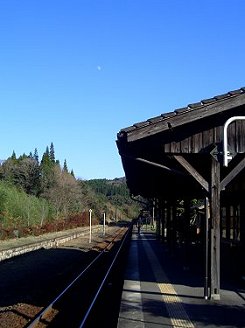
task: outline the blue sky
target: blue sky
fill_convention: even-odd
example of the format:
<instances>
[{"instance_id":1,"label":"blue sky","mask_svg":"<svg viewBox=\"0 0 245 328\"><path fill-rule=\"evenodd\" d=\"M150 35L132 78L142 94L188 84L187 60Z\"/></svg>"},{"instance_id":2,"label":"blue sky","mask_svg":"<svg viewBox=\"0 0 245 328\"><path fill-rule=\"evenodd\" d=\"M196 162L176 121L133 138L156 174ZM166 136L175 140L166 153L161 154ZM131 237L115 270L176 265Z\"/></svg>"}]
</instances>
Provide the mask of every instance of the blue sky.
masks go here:
<instances>
[{"instance_id":1,"label":"blue sky","mask_svg":"<svg viewBox=\"0 0 245 328\"><path fill-rule=\"evenodd\" d=\"M73 169L76 176L83 179L120 177L124 174L115 141L120 129L163 113L172 111L188 104L245 86L244 80L245 72L244 58L245 50L244 34L245 28L245 0L237 0L81 0L0 0L0 102L1 126L0 159L7 159L15 149L17 156L37 149L40 158L49 143L54 142L56 157L62 163L66 158L69 169Z\"/></svg>"}]
</instances>

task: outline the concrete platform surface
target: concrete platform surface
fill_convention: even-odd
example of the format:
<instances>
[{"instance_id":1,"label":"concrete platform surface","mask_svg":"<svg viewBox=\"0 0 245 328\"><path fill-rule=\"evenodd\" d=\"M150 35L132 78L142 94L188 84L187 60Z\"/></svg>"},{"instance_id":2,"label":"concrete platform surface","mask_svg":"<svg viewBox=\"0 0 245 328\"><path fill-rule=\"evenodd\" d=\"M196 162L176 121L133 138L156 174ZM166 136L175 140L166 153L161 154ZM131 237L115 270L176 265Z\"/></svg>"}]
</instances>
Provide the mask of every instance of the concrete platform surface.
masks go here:
<instances>
[{"instance_id":1,"label":"concrete platform surface","mask_svg":"<svg viewBox=\"0 0 245 328\"><path fill-rule=\"evenodd\" d=\"M221 282L221 299L216 301L204 299L203 274L203 269L200 264L200 259L192 257L189 261L188 269L185 264L182 252L177 249L174 255L170 254L165 245L156 239L155 234L149 231L142 231L139 236L134 229L132 236L125 275L120 311L117 328L130 328L185 327L189 328L196 327L207 327L211 328L216 327L245 327L245 283L242 281L227 280Z\"/></svg>"}]
</instances>

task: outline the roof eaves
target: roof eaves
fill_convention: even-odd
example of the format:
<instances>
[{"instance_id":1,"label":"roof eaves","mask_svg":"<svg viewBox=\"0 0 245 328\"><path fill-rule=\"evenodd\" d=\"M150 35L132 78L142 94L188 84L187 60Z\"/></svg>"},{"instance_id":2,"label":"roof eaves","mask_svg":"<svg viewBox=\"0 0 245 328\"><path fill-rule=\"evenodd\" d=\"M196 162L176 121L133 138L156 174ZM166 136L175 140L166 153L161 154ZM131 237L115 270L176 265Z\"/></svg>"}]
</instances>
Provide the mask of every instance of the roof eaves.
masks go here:
<instances>
[{"instance_id":1,"label":"roof eaves","mask_svg":"<svg viewBox=\"0 0 245 328\"><path fill-rule=\"evenodd\" d=\"M209 99L205 99L201 100L201 103L204 105L209 105L217 101L216 100L215 98L207 98Z\"/></svg>"},{"instance_id":2,"label":"roof eaves","mask_svg":"<svg viewBox=\"0 0 245 328\"><path fill-rule=\"evenodd\" d=\"M182 114L203 108L218 102L221 101L238 96L244 93L245 93L245 87L235 90L231 91L227 93L215 96L212 98L204 99L199 102L190 104L187 106L182 108L176 109L172 112L164 113L159 116L154 117L149 119L148 120L136 123L129 127L120 130L120 133L126 133L124 134L130 133L138 129L146 127L152 124L156 124L158 123Z\"/></svg>"},{"instance_id":3,"label":"roof eaves","mask_svg":"<svg viewBox=\"0 0 245 328\"><path fill-rule=\"evenodd\" d=\"M161 114L161 116L164 118L162 119L167 119L172 117L176 115L176 112L174 111L172 112L170 112Z\"/></svg>"},{"instance_id":4,"label":"roof eaves","mask_svg":"<svg viewBox=\"0 0 245 328\"><path fill-rule=\"evenodd\" d=\"M239 88L241 89L234 90L229 92L230 95L233 96L240 95L238 94L244 93L245 89L245 88Z\"/></svg>"},{"instance_id":5,"label":"roof eaves","mask_svg":"<svg viewBox=\"0 0 245 328\"><path fill-rule=\"evenodd\" d=\"M202 102L198 102L196 103L192 103L188 105L188 108L192 110L195 109L197 109L203 107L203 106Z\"/></svg>"},{"instance_id":6,"label":"roof eaves","mask_svg":"<svg viewBox=\"0 0 245 328\"><path fill-rule=\"evenodd\" d=\"M159 122L163 120L164 118L160 115L161 116L154 117L147 120L150 124L158 123Z\"/></svg>"},{"instance_id":7,"label":"roof eaves","mask_svg":"<svg viewBox=\"0 0 245 328\"><path fill-rule=\"evenodd\" d=\"M175 110L174 109L174 113L177 115L185 113L190 111L191 110L187 107L181 107L183 108L179 108Z\"/></svg>"},{"instance_id":8,"label":"roof eaves","mask_svg":"<svg viewBox=\"0 0 245 328\"><path fill-rule=\"evenodd\" d=\"M151 123L148 121L141 121L143 122L139 122L132 125L137 128L141 128L149 125Z\"/></svg>"},{"instance_id":9,"label":"roof eaves","mask_svg":"<svg viewBox=\"0 0 245 328\"><path fill-rule=\"evenodd\" d=\"M214 99L217 101L223 100L231 97L232 96L228 93L224 94L223 94L215 96Z\"/></svg>"}]
</instances>

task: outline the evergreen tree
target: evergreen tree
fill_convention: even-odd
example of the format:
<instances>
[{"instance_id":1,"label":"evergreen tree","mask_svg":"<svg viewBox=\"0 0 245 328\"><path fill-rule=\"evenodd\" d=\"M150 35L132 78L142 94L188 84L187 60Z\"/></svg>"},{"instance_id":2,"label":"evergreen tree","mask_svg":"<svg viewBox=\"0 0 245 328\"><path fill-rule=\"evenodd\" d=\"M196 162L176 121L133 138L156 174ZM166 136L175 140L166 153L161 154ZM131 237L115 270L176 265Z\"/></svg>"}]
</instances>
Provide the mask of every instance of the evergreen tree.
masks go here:
<instances>
[{"instance_id":1,"label":"evergreen tree","mask_svg":"<svg viewBox=\"0 0 245 328\"><path fill-rule=\"evenodd\" d=\"M36 162L39 163L39 158L37 148L35 148L33 157Z\"/></svg>"},{"instance_id":2,"label":"evergreen tree","mask_svg":"<svg viewBox=\"0 0 245 328\"><path fill-rule=\"evenodd\" d=\"M72 169L70 174L75 178L74 172L73 169Z\"/></svg>"},{"instance_id":3,"label":"evergreen tree","mask_svg":"<svg viewBox=\"0 0 245 328\"><path fill-rule=\"evenodd\" d=\"M69 173L68 172L68 168L66 158L64 161L63 172Z\"/></svg>"},{"instance_id":4,"label":"evergreen tree","mask_svg":"<svg viewBox=\"0 0 245 328\"><path fill-rule=\"evenodd\" d=\"M11 158L12 160L16 160L16 154L14 150L13 151Z\"/></svg>"},{"instance_id":5,"label":"evergreen tree","mask_svg":"<svg viewBox=\"0 0 245 328\"><path fill-rule=\"evenodd\" d=\"M43 193L52 186L55 182L53 171L55 165L54 164L51 160L48 146L47 146L42 158L40 166L41 176L41 193Z\"/></svg>"},{"instance_id":6,"label":"evergreen tree","mask_svg":"<svg viewBox=\"0 0 245 328\"><path fill-rule=\"evenodd\" d=\"M21 155L18 159L19 162L27 158L29 158L29 156L27 156L24 152L23 155Z\"/></svg>"},{"instance_id":7,"label":"evergreen tree","mask_svg":"<svg viewBox=\"0 0 245 328\"><path fill-rule=\"evenodd\" d=\"M49 154L50 159L52 163L55 163L55 154L53 142L51 142Z\"/></svg>"},{"instance_id":8,"label":"evergreen tree","mask_svg":"<svg viewBox=\"0 0 245 328\"><path fill-rule=\"evenodd\" d=\"M49 149L47 145L46 150L43 155L42 158L41 162L41 166L44 167L50 166L51 162L49 153Z\"/></svg>"}]
</instances>

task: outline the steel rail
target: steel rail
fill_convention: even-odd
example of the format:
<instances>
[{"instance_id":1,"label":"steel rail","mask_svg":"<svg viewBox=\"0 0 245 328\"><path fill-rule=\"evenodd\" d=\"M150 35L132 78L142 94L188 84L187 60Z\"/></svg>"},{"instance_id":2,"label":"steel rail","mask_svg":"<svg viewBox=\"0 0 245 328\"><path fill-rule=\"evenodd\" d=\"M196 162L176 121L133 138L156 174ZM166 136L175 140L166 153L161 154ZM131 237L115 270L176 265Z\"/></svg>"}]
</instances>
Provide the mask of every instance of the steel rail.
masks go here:
<instances>
[{"instance_id":1,"label":"steel rail","mask_svg":"<svg viewBox=\"0 0 245 328\"><path fill-rule=\"evenodd\" d=\"M98 261L102 255L106 252L113 243L113 242L120 234L119 232L113 239L99 254L99 255L95 257L83 271L66 287L49 305L44 308L26 328L34 328L50 310L52 310L54 306L69 289L92 267L96 261Z\"/></svg>"},{"instance_id":2,"label":"steel rail","mask_svg":"<svg viewBox=\"0 0 245 328\"><path fill-rule=\"evenodd\" d=\"M109 276L116 261L124 245L125 241L130 233L131 231L132 223L131 226L128 230L123 239L117 252L112 261L110 266L105 275L94 297L83 319L79 327L80 328L81 328L85 327L87 319L88 319L91 312L98 298L98 297L102 290L107 280L108 276Z\"/></svg>"}]
</instances>

